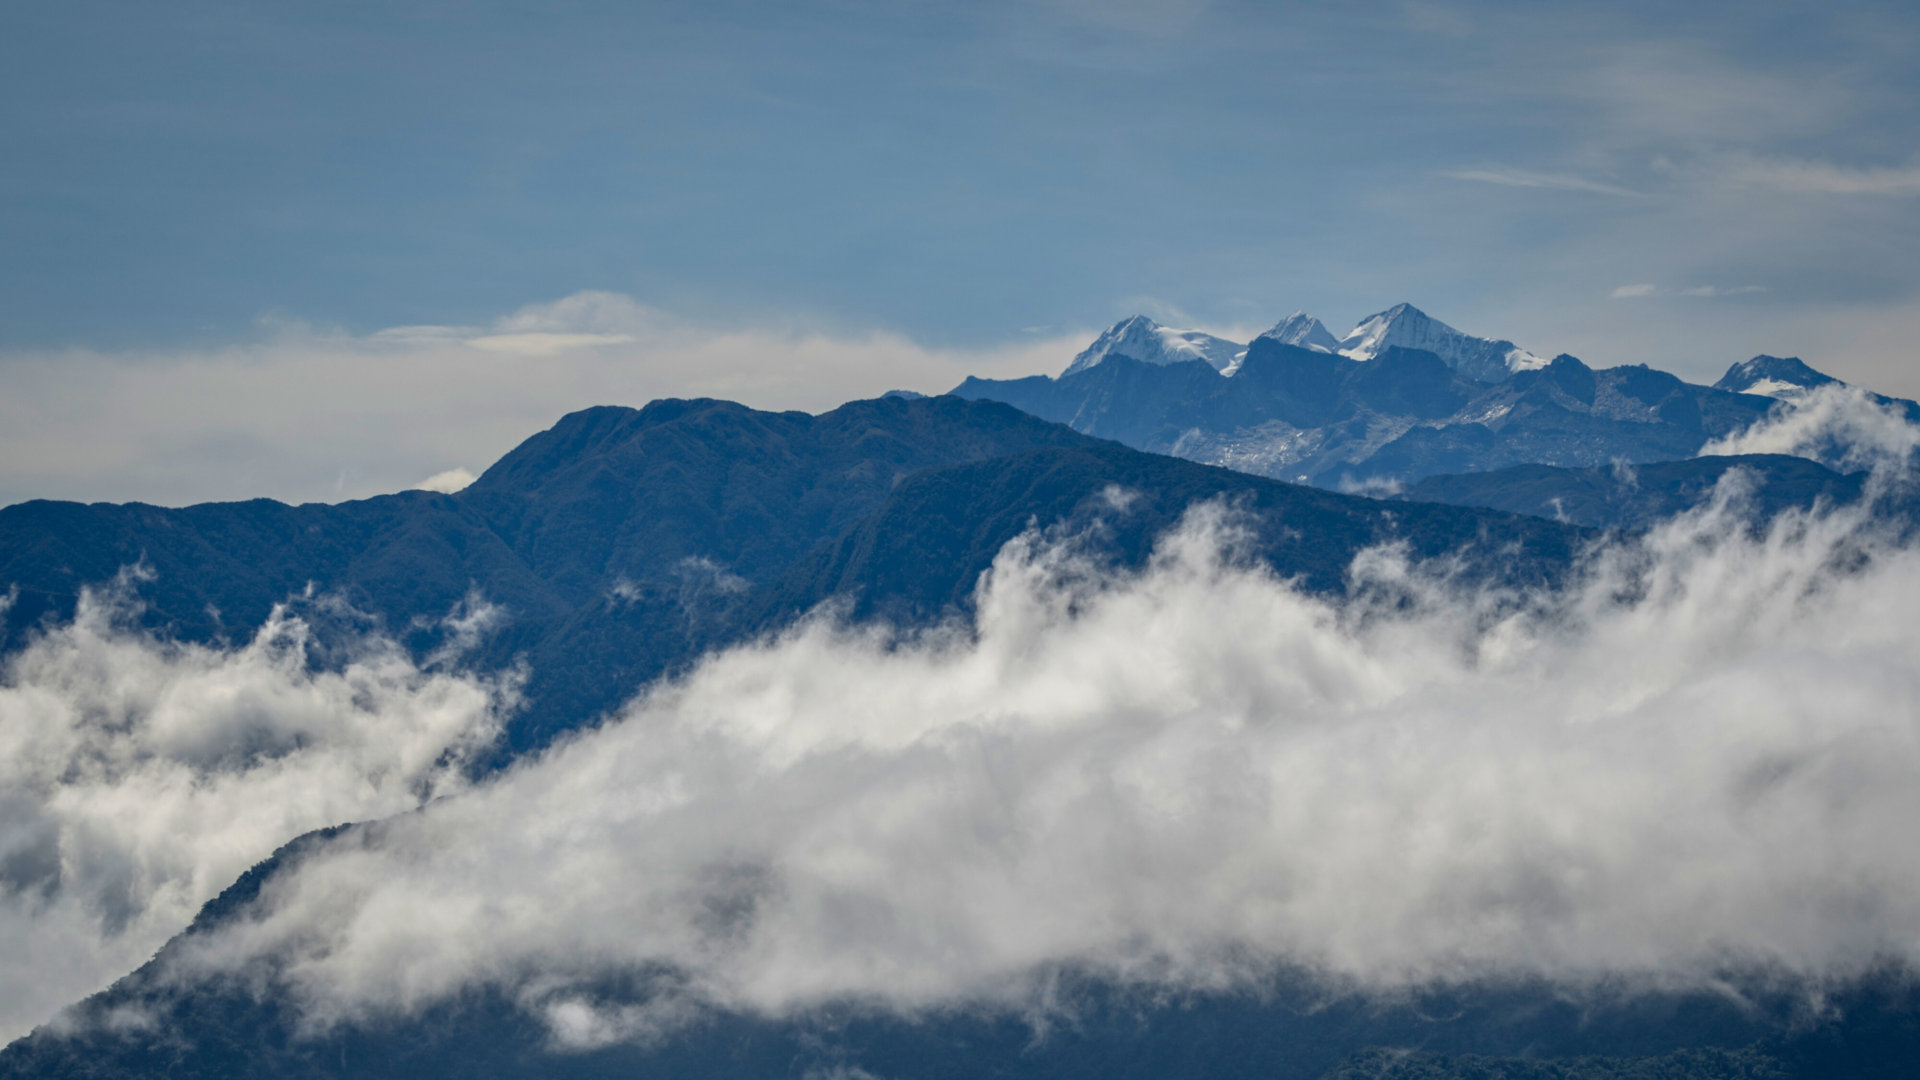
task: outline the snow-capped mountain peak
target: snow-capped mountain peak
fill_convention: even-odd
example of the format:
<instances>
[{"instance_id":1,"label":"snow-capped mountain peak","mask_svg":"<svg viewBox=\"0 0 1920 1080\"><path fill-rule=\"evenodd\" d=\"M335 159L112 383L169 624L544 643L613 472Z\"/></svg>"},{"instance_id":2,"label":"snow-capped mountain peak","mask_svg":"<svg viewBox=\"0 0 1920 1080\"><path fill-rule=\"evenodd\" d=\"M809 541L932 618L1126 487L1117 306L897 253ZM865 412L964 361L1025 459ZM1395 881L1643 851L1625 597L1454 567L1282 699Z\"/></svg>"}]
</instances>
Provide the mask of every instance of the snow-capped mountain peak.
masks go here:
<instances>
[{"instance_id":1,"label":"snow-capped mountain peak","mask_svg":"<svg viewBox=\"0 0 1920 1080\"><path fill-rule=\"evenodd\" d=\"M1274 340L1284 344L1330 353L1338 351L1340 343L1319 320L1301 311L1297 311L1259 337Z\"/></svg>"},{"instance_id":2,"label":"snow-capped mountain peak","mask_svg":"<svg viewBox=\"0 0 1920 1080\"><path fill-rule=\"evenodd\" d=\"M1734 364L1722 378L1712 386L1716 389L1781 398L1797 396L1816 386L1839 381L1810 367L1797 358L1761 355L1748 360Z\"/></svg>"},{"instance_id":3,"label":"snow-capped mountain peak","mask_svg":"<svg viewBox=\"0 0 1920 1080\"><path fill-rule=\"evenodd\" d=\"M1301 311L1297 311L1261 335L1256 340L1273 340L1283 344L1331 354L1338 349L1338 341L1319 320ZM1247 353L1244 349L1233 357L1232 362L1221 371L1223 375L1234 376L1244 362Z\"/></svg>"},{"instance_id":4,"label":"snow-capped mountain peak","mask_svg":"<svg viewBox=\"0 0 1920 1080\"><path fill-rule=\"evenodd\" d=\"M1419 349L1434 353L1466 377L1485 382L1500 382L1516 372L1546 367L1549 361L1505 341L1467 335L1431 317L1409 304L1403 303L1365 319L1337 344L1337 352L1354 360L1371 360L1390 347Z\"/></svg>"},{"instance_id":5,"label":"snow-capped mountain peak","mask_svg":"<svg viewBox=\"0 0 1920 1080\"><path fill-rule=\"evenodd\" d=\"M1245 349L1244 345L1198 331L1164 327L1144 316L1136 316L1117 323L1104 332L1086 349L1082 351L1061 374L1065 377L1096 366L1110 355L1123 355L1143 362L1163 365L1202 359L1218 371L1225 371Z\"/></svg>"}]
</instances>

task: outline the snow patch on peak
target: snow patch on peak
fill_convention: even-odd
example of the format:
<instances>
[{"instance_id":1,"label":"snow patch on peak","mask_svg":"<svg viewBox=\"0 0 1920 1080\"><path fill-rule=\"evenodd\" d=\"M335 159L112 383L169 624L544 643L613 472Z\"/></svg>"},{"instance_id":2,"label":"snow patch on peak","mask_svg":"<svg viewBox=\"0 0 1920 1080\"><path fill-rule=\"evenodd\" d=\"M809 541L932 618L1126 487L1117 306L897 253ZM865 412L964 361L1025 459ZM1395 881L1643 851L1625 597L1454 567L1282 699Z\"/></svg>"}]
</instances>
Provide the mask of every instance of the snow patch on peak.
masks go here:
<instances>
[{"instance_id":1,"label":"snow patch on peak","mask_svg":"<svg viewBox=\"0 0 1920 1080\"><path fill-rule=\"evenodd\" d=\"M1271 339L1283 344L1331 354L1337 351L1339 342L1319 320L1301 311L1297 311L1255 339ZM1221 373L1228 376L1235 375L1244 362L1247 352L1243 349L1233 357L1231 362Z\"/></svg>"},{"instance_id":2,"label":"snow patch on peak","mask_svg":"<svg viewBox=\"0 0 1920 1080\"><path fill-rule=\"evenodd\" d=\"M1815 387L1838 381L1812 368L1797 358L1761 355L1733 365L1723 377L1713 385L1716 389L1781 398L1797 396Z\"/></svg>"},{"instance_id":3,"label":"snow patch on peak","mask_svg":"<svg viewBox=\"0 0 1920 1080\"><path fill-rule=\"evenodd\" d=\"M1295 311L1260 337L1276 340L1285 346L1296 346L1319 352L1338 352L1340 348L1340 338L1335 338L1324 323L1304 311Z\"/></svg>"},{"instance_id":4,"label":"snow patch on peak","mask_svg":"<svg viewBox=\"0 0 1920 1080\"><path fill-rule=\"evenodd\" d=\"M1260 337L1275 340L1281 343L1323 352L1332 353L1337 351L1340 343L1319 320L1301 311L1297 311Z\"/></svg>"},{"instance_id":5,"label":"snow patch on peak","mask_svg":"<svg viewBox=\"0 0 1920 1080\"><path fill-rule=\"evenodd\" d=\"M1205 361L1217 371L1224 371L1234 365L1237 355L1244 353L1244 345L1198 331L1164 327L1143 315L1118 322L1099 336L1089 347L1077 355L1060 377L1066 377L1096 366L1111 355L1123 355L1143 362L1162 365L1198 360Z\"/></svg>"},{"instance_id":6,"label":"snow patch on peak","mask_svg":"<svg viewBox=\"0 0 1920 1080\"><path fill-rule=\"evenodd\" d=\"M1762 378L1739 392L1743 393L1773 397L1777 399L1795 396L1808 392L1807 387L1770 378Z\"/></svg>"},{"instance_id":7,"label":"snow patch on peak","mask_svg":"<svg viewBox=\"0 0 1920 1080\"><path fill-rule=\"evenodd\" d=\"M1431 317L1409 304L1403 303L1365 319L1337 344L1337 352L1354 360L1370 361L1389 348L1398 347L1433 352L1461 374L1481 382L1499 382L1520 371L1544 368L1551 362L1505 341L1467 335Z\"/></svg>"}]
</instances>

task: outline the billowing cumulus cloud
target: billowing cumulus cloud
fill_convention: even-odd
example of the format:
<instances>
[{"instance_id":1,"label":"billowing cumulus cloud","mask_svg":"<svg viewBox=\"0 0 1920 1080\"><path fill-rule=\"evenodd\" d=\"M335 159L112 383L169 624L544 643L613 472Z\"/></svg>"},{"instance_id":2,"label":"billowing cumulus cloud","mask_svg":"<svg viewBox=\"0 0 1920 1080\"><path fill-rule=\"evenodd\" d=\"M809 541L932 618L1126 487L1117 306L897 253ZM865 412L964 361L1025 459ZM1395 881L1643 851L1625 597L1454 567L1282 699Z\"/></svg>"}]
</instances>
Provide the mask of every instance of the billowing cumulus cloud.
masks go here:
<instances>
[{"instance_id":1,"label":"billowing cumulus cloud","mask_svg":"<svg viewBox=\"0 0 1920 1080\"><path fill-rule=\"evenodd\" d=\"M1920 811L1920 644L1909 615L1920 603L1920 554L1894 545L1859 511L1784 516L1760 536L1746 527L1736 478L1715 503L1646 536L1593 551L1579 583L1553 595L1469 593L1383 549L1357 561L1351 601L1316 599L1235 556L1240 535L1231 508L1198 507L1137 575L1097 573L1068 542L1032 534L1008 546L981 583L976 625L906 637L815 620L779 639L729 651L636 701L615 721L477 788L338 840L271 885L254 915L180 954L172 975L252 974L291 992L310 1024L409 1011L483 984L505 988L571 1046L656 1036L706 1007L775 1015L843 999L906 1012L965 1003L1030 1008L1063 968L1151 987L1220 988L1303 966L1341 985L1383 988L1499 973L1702 985L1731 964L1837 979L1920 949L1920 864L1907 827Z\"/></svg>"},{"instance_id":2,"label":"billowing cumulus cloud","mask_svg":"<svg viewBox=\"0 0 1920 1080\"><path fill-rule=\"evenodd\" d=\"M465 759L490 741L513 698L513 680L491 681L416 668L398 648L376 640L361 642L356 657L327 671L310 669L308 624L282 611L244 646L229 650L160 642L120 624L139 574L129 573L112 589L86 594L72 623L45 633L8 659L0 683L0 1032L10 1039L145 961L209 899L285 841L315 828L399 813L465 787Z\"/></svg>"}]
</instances>

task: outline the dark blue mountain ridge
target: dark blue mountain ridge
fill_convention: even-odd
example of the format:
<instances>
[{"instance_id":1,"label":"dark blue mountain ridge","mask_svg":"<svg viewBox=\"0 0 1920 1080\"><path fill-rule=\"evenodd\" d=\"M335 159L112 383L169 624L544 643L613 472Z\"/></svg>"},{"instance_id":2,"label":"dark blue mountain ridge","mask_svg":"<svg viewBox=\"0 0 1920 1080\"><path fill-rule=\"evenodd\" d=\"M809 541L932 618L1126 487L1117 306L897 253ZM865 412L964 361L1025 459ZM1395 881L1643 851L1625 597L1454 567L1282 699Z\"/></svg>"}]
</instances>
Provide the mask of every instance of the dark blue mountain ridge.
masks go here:
<instances>
[{"instance_id":1,"label":"dark blue mountain ridge","mask_svg":"<svg viewBox=\"0 0 1920 1080\"><path fill-rule=\"evenodd\" d=\"M1757 454L1708 456L1633 466L1622 464L1580 469L1530 464L1483 472L1431 475L1412 485L1395 498L1497 509L1539 516L1592 528L1641 530L1714 499L1719 484L1729 473L1742 472L1744 481L1735 508L1758 522L1768 521L1784 510L1850 506L1872 493L1878 497L1872 511L1891 525L1909 527L1920 516L1913 491L1908 485L1890 485L1885 492L1869 493L1869 473L1842 474L1811 460L1785 455Z\"/></svg>"},{"instance_id":2,"label":"dark blue mountain ridge","mask_svg":"<svg viewBox=\"0 0 1920 1080\"><path fill-rule=\"evenodd\" d=\"M1144 565L1154 543L1196 503L1227 497L1251 533L1251 554L1310 592L1336 595L1346 587L1352 557L1368 547L1397 542L1416 560L1460 559L1459 582L1516 587L1552 587L1571 569L1594 534L1514 515L1495 518L1480 510L1434 504L1394 504L1333 493L1109 445L1054 447L918 473L904 480L879 509L837 539L801 557L773 591L772 612L800 611L829 597L842 599L850 615L912 626L965 613L974 584L1004 545L1039 522L1080 541L1118 567ZM1116 510L1102 494L1113 487L1129 493L1125 510Z\"/></svg>"},{"instance_id":3,"label":"dark blue mountain ridge","mask_svg":"<svg viewBox=\"0 0 1920 1080\"><path fill-rule=\"evenodd\" d=\"M144 562L155 574L140 590L146 629L181 641L246 641L275 605L292 599L309 619L327 620L328 608L299 601L307 587L345 602L422 654L439 644L439 630L415 623L445 615L472 590L505 610L507 622L470 662L496 668L524 655L533 670L532 705L509 729L513 748L532 746L631 694L640 684L736 633L737 614L801 555L880 506L899 479L917 470L1052 445L1089 445L1098 442L1001 405L895 399L852 403L822 415L762 412L720 401L657 401L644 408L583 409L529 439L456 496L414 491L335 505L289 506L268 500L180 508L36 501L0 509L0 590L17 587L18 599L5 614L5 647L16 649L43 619L70 619L81 588L112 579L121 566Z\"/></svg>"}]
</instances>

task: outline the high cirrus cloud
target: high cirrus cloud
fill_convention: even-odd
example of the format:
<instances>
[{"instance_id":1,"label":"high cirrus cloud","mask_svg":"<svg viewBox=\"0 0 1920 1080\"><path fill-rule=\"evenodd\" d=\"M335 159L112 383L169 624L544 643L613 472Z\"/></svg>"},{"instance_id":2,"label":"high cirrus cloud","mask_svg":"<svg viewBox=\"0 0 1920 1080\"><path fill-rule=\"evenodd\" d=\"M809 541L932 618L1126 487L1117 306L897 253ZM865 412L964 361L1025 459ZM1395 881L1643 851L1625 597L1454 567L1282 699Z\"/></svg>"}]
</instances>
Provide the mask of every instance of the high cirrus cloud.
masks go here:
<instances>
[{"instance_id":1,"label":"high cirrus cloud","mask_svg":"<svg viewBox=\"0 0 1920 1080\"><path fill-rule=\"evenodd\" d=\"M1721 175L1724 182L1730 185L1771 189L1795 193L1850 196L1920 196L1920 165L1911 162L1897 166L1848 166L1820 160L1791 158L1771 159L1740 157L1725 165Z\"/></svg>"},{"instance_id":2,"label":"high cirrus cloud","mask_svg":"<svg viewBox=\"0 0 1920 1080\"><path fill-rule=\"evenodd\" d=\"M1920 554L1894 545L1860 509L1784 516L1758 536L1740 511L1737 480L1712 504L1650 534L1594 551L1579 582L1553 595L1472 594L1384 549L1356 562L1354 600L1316 599L1235 556L1238 533L1230 508L1199 507L1140 573L1110 576L1079 560L1073 543L1032 534L1008 546L980 586L976 624L909 638L817 620L776 640L732 650L638 699L615 721L473 790L336 841L269 885L257 910L175 956L172 979L238 973L276 980L312 1025L405 1013L484 984L506 990L568 1046L656 1036L707 1007L778 1015L835 1000L906 1012L959 1004L1032 1008L1049 973L1067 968L1161 989L1239 986L1284 966L1375 989L1496 974L1707 984L1730 963L1836 979L1920 950L1920 863L1906 825L1920 813L1920 644L1909 615L1920 602ZM611 1001L597 991L637 972L668 973L653 991Z\"/></svg>"},{"instance_id":3,"label":"high cirrus cloud","mask_svg":"<svg viewBox=\"0 0 1920 1080\"><path fill-rule=\"evenodd\" d=\"M464 761L491 740L514 697L514 682L420 670L391 642L364 640L351 661L324 672L308 669L308 624L282 610L241 648L223 649L158 641L123 624L138 573L129 573L113 588L85 593L72 623L45 632L8 659L0 683L0 1033L9 1040L140 964L240 873L293 837L316 828L402 812L465 787Z\"/></svg>"},{"instance_id":4,"label":"high cirrus cloud","mask_svg":"<svg viewBox=\"0 0 1920 1080\"><path fill-rule=\"evenodd\" d=\"M1682 297L1711 298L1754 294L1768 291L1765 287L1753 285L1726 286L1702 285L1670 290L1651 284L1642 283L1616 287L1609 294L1610 300L1635 299L1656 296L1678 295Z\"/></svg>"},{"instance_id":5,"label":"high cirrus cloud","mask_svg":"<svg viewBox=\"0 0 1920 1080\"><path fill-rule=\"evenodd\" d=\"M1641 193L1614 185L1576 176L1536 172L1509 168L1501 165L1481 168L1443 171L1439 175L1454 179L1509 186L1596 193L1626 197L1640 197Z\"/></svg>"}]
</instances>

